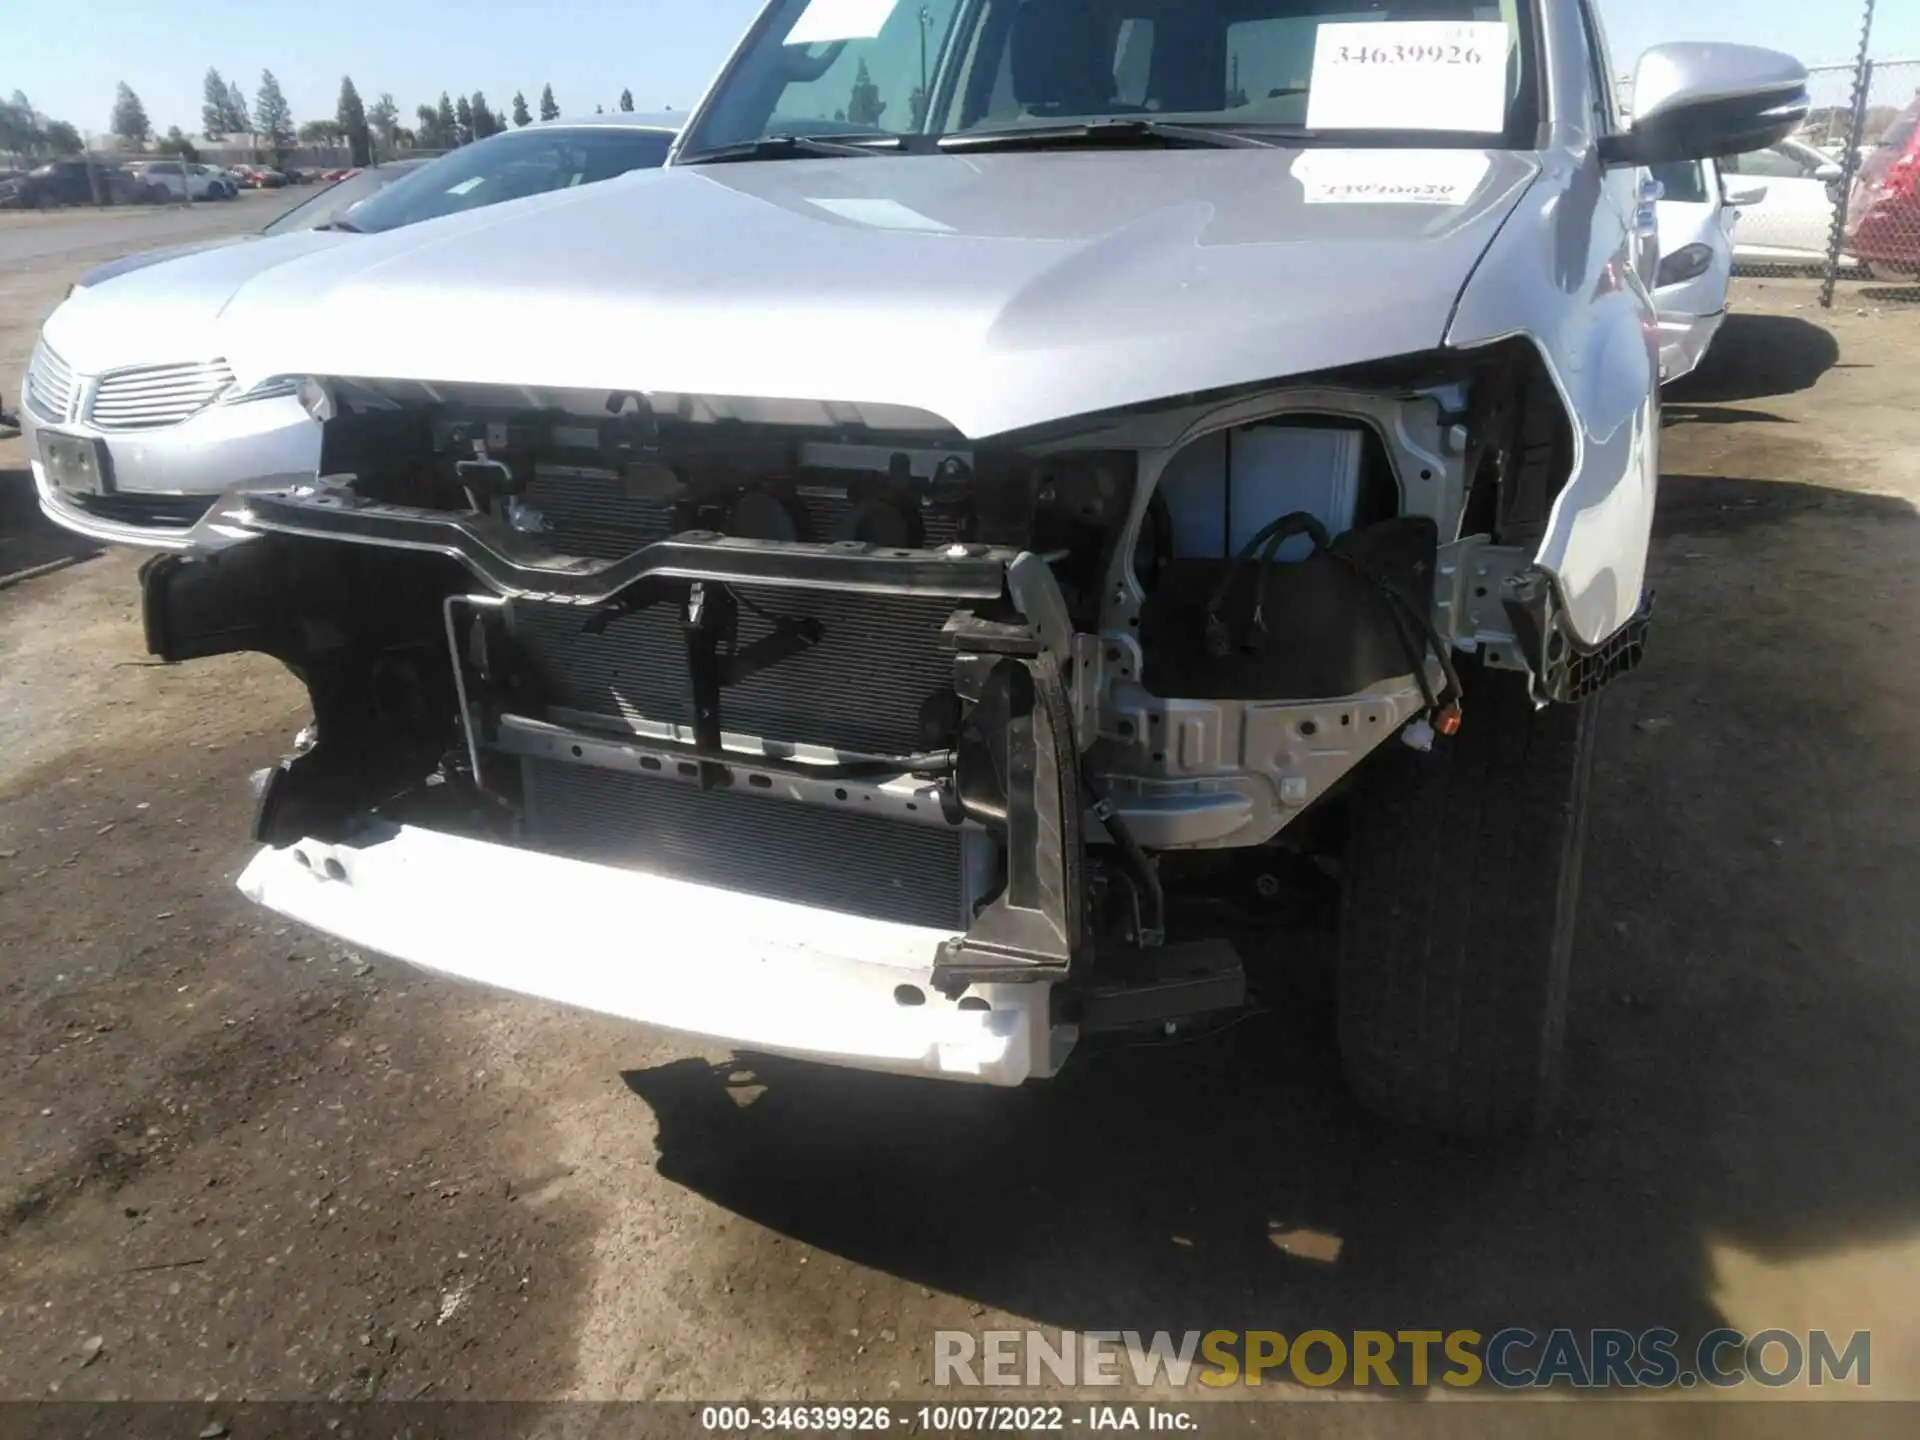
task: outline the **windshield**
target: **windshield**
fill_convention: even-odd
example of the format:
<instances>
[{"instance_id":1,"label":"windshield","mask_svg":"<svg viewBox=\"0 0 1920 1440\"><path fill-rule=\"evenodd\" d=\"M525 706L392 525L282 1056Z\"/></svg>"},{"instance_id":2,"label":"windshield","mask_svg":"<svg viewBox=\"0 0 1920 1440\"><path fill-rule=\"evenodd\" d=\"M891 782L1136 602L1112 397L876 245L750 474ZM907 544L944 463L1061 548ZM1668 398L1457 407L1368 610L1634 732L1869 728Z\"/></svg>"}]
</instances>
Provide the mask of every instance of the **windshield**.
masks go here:
<instances>
[{"instance_id":1,"label":"windshield","mask_svg":"<svg viewBox=\"0 0 1920 1440\"><path fill-rule=\"evenodd\" d=\"M926 0L774 0L714 91L679 159L777 136L823 136L874 142L896 135L896 148L918 148L912 137L952 137L1113 121L1279 132L1307 131L1345 145L1449 143L1531 146L1536 113L1531 8L1524 0Z\"/></svg>"},{"instance_id":2,"label":"windshield","mask_svg":"<svg viewBox=\"0 0 1920 1440\"><path fill-rule=\"evenodd\" d=\"M609 179L633 170L661 166L674 136L668 130L601 126L542 126L499 134L444 155L357 204L350 213L333 217L342 224L366 232L384 231L524 197Z\"/></svg>"},{"instance_id":3,"label":"windshield","mask_svg":"<svg viewBox=\"0 0 1920 1440\"><path fill-rule=\"evenodd\" d=\"M308 231L337 222L371 196L434 163L429 159L399 161L360 171L347 179L328 186L300 203L264 228L262 234L271 235Z\"/></svg>"}]
</instances>

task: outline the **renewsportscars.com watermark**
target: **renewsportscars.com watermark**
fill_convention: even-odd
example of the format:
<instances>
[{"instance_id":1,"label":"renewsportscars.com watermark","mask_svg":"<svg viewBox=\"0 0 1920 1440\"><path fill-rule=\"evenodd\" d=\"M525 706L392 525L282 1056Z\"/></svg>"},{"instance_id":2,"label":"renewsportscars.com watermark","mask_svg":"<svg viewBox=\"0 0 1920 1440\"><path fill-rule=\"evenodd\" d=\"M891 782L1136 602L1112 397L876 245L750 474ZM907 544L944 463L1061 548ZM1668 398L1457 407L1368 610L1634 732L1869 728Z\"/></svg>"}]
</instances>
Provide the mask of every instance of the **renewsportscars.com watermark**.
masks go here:
<instances>
[{"instance_id":1,"label":"renewsportscars.com watermark","mask_svg":"<svg viewBox=\"0 0 1920 1440\"><path fill-rule=\"evenodd\" d=\"M1212 1388L1290 1383L1313 1387L1491 1387L1514 1390L1559 1386L1597 1390L1812 1385L1871 1386L1871 1333L1715 1330L1684 1347L1676 1330L1556 1329L1542 1333L1514 1326L1485 1335L1473 1330L1330 1331L1193 1331L1180 1335L1126 1331L935 1331L933 1384L993 1388L1123 1385Z\"/></svg>"}]
</instances>

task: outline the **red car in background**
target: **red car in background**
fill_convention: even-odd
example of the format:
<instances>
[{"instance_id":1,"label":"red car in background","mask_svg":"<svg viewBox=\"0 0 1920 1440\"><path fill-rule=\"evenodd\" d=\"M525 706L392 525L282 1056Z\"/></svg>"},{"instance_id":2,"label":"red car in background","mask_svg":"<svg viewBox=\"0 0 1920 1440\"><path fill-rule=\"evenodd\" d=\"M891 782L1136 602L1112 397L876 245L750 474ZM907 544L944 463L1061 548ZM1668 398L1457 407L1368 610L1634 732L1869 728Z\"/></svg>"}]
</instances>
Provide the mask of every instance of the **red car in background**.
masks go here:
<instances>
[{"instance_id":1,"label":"red car in background","mask_svg":"<svg viewBox=\"0 0 1920 1440\"><path fill-rule=\"evenodd\" d=\"M1879 268L1920 273L1920 94L1894 122L1862 164L1848 205L1847 251Z\"/></svg>"}]
</instances>

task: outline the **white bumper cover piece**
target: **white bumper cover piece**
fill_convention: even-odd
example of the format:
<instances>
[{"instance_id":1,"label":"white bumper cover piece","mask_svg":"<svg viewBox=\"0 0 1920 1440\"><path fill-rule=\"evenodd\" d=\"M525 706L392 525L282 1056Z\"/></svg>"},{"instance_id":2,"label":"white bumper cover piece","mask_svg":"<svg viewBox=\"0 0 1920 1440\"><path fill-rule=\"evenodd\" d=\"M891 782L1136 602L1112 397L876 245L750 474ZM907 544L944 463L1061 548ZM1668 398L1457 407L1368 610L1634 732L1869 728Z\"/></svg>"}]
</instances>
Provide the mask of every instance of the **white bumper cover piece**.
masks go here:
<instances>
[{"instance_id":1,"label":"white bumper cover piece","mask_svg":"<svg viewBox=\"0 0 1920 1440\"><path fill-rule=\"evenodd\" d=\"M763 1051L854 1067L1012 1086L1053 1072L1074 1037L1063 1028L1055 1055L1046 984L975 987L959 1005L930 988L935 949L949 932L852 916L404 826L361 842L333 846L310 841L260 852L241 875L238 886L252 901L347 941L439 974Z\"/></svg>"},{"instance_id":2,"label":"white bumper cover piece","mask_svg":"<svg viewBox=\"0 0 1920 1440\"><path fill-rule=\"evenodd\" d=\"M1697 316L1661 313L1658 318L1660 341L1661 383L1670 383L1692 373L1701 363L1725 320L1725 311Z\"/></svg>"}]
</instances>

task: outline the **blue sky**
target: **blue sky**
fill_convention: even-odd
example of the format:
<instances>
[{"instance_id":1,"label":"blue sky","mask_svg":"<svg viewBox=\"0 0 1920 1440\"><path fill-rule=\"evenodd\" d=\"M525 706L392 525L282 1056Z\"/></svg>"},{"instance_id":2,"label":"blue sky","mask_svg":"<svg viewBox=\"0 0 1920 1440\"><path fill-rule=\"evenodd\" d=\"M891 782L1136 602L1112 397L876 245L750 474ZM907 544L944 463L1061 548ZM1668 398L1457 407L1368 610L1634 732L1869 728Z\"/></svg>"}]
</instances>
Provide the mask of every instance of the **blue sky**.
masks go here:
<instances>
[{"instance_id":1,"label":"blue sky","mask_svg":"<svg viewBox=\"0 0 1920 1440\"><path fill-rule=\"evenodd\" d=\"M73 0L65 5L13 0L0 22L0 95L23 89L38 109L92 131L105 131L117 80L132 84L158 128L198 129L203 73L214 65L252 99L263 67L274 70L298 120L332 115L342 74L350 74L369 103L382 91L391 91L405 116L440 93L482 91L502 109L518 88L534 103L541 84L551 82L564 114L590 113L597 102L612 110L622 87L631 87L640 110L691 105L760 5L760 0L334 0L288 7L251 0ZM1742 39L1789 49L1810 63L1851 58L1857 45L1859 0L1598 0L1620 69L1648 44L1677 39ZM1920 6L1883 4L1876 25L1876 55L1920 55Z\"/></svg>"}]
</instances>

